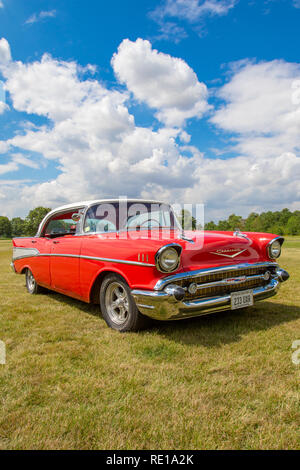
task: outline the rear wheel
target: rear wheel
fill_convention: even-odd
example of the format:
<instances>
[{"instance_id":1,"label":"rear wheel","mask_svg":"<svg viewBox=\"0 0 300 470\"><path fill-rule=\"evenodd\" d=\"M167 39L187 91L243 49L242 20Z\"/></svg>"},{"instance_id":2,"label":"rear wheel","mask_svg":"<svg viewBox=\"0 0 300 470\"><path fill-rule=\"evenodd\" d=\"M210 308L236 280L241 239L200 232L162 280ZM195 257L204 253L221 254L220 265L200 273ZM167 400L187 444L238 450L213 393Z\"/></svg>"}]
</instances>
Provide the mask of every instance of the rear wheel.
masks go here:
<instances>
[{"instance_id":1,"label":"rear wheel","mask_svg":"<svg viewBox=\"0 0 300 470\"><path fill-rule=\"evenodd\" d=\"M103 281L100 290L100 304L102 315L108 326L121 332L130 331L136 331L145 327L148 323L148 318L142 315L137 308L128 285L122 277L114 274L112 274L107 276Z\"/></svg>"},{"instance_id":2,"label":"rear wheel","mask_svg":"<svg viewBox=\"0 0 300 470\"><path fill-rule=\"evenodd\" d=\"M26 270L26 275L25 273L27 291L31 294L37 294L41 292L41 287L37 284L32 272L31 271L28 267Z\"/></svg>"}]
</instances>

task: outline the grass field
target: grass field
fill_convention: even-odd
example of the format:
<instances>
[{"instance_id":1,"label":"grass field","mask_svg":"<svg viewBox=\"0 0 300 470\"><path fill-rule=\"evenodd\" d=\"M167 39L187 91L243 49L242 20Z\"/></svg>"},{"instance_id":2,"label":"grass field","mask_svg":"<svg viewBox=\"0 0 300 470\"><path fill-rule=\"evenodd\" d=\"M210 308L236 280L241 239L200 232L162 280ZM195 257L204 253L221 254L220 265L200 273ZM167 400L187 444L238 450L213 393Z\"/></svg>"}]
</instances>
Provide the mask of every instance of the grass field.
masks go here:
<instances>
[{"instance_id":1,"label":"grass field","mask_svg":"<svg viewBox=\"0 0 300 470\"><path fill-rule=\"evenodd\" d=\"M299 367L291 362L292 342L300 338L300 236L285 242L280 264L290 272L291 279L282 286L280 293L269 301L258 303L254 308L233 312L225 312L200 318L173 323L156 324L151 330L138 333L120 334L108 328L100 316L97 306L91 306L55 293L32 296L26 293L24 276L15 275L10 269L11 241L0 241L0 339L6 343L7 363L0 366L0 449L247 449L300 449Z\"/></svg>"}]
</instances>

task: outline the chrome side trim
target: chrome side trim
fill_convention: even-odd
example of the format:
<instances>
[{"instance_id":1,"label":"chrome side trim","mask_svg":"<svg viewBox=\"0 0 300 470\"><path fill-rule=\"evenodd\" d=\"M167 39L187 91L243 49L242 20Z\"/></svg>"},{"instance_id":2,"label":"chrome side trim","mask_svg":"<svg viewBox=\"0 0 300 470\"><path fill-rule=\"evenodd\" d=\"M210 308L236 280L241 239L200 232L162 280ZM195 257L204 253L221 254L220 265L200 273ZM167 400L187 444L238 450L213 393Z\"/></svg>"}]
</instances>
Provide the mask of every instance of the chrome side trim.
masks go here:
<instances>
[{"instance_id":1,"label":"chrome side trim","mask_svg":"<svg viewBox=\"0 0 300 470\"><path fill-rule=\"evenodd\" d=\"M187 271L170 276L161 279L154 285L154 290L160 290L164 288L168 284L179 280L186 279L191 279L194 277L205 276L205 275L234 270L241 270L254 268L259 267L278 267L278 264L274 262L259 262L255 263L246 263L231 265L215 267L192 271Z\"/></svg>"},{"instance_id":2,"label":"chrome side trim","mask_svg":"<svg viewBox=\"0 0 300 470\"><path fill-rule=\"evenodd\" d=\"M15 247L13 247L13 253L12 260L14 261L18 259L26 258L36 256L39 254L39 250L35 248Z\"/></svg>"},{"instance_id":3,"label":"chrome side trim","mask_svg":"<svg viewBox=\"0 0 300 470\"><path fill-rule=\"evenodd\" d=\"M150 263L139 262L126 260L114 259L99 257L88 256L82 255L64 254L54 253L41 253L36 249L26 248L22 248L22 250L28 250L26 254L19 255L15 257L13 256L13 260L26 258L33 257L61 257L76 258L92 260L108 262L113 263L133 265L151 267L155 267L155 265ZM30 249L32 253L28 253Z\"/></svg>"},{"instance_id":4,"label":"chrome side trim","mask_svg":"<svg viewBox=\"0 0 300 470\"><path fill-rule=\"evenodd\" d=\"M135 261L122 260L118 259L114 259L98 257L86 256L80 255L79 258L86 259L101 261L109 262L113 263L124 264L135 265L140 266L155 267L155 265L150 263L141 262Z\"/></svg>"}]
</instances>

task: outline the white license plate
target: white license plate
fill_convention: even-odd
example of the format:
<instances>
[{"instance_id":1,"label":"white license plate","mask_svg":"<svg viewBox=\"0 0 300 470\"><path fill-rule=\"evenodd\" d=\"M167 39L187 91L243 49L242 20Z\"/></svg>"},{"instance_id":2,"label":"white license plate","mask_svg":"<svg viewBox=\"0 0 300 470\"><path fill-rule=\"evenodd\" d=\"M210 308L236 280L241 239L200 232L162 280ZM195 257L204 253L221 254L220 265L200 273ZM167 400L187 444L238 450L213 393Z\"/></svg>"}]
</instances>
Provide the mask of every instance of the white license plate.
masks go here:
<instances>
[{"instance_id":1,"label":"white license plate","mask_svg":"<svg viewBox=\"0 0 300 470\"><path fill-rule=\"evenodd\" d=\"M253 305L253 290L244 290L246 291L242 291L231 293L231 308L232 310L250 306Z\"/></svg>"}]
</instances>

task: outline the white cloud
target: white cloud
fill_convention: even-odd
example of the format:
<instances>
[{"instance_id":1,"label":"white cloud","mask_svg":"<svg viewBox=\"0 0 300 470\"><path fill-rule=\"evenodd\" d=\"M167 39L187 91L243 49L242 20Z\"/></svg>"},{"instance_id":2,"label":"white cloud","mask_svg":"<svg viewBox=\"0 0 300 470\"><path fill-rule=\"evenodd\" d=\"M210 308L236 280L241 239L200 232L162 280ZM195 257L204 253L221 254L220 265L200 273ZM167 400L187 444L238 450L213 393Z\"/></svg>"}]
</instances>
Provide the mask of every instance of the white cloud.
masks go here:
<instances>
[{"instance_id":1,"label":"white cloud","mask_svg":"<svg viewBox=\"0 0 300 470\"><path fill-rule=\"evenodd\" d=\"M42 11L38 13L35 13L28 18L25 22L25 24L32 24L47 18L52 18L56 16L56 10L52 10L48 11Z\"/></svg>"},{"instance_id":2,"label":"white cloud","mask_svg":"<svg viewBox=\"0 0 300 470\"><path fill-rule=\"evenodd\" d=\"M127 92L120 92L106 89L97 81L82 77L82 69L77 64L55 60L46 55L41 60L28 64L12 61L9 66L2 67L2 73L6 80L5 85L12 101L13 107L19 111L46 116L50 123L39 128L26 126L21 135L17 135L6 142L0 142L0 147L17 149L18 157L14 156L13 163L18 166L26 162L21 157L21 151L37 152L47 159L53 159L58 162L61 173L55 180L30 186L24 185L19 188L18 201L9 200L9 207L23 206L30 207L34 204L41 204L55 206L70 200L119 194L134 196L151 187L170 186L180 189L195 182L193 174L197 165L198 157L189 158L182 156L175 140L180 130L164 128L156 131L147 128L137 127L125 104L129 97ZM187 134L183 134L183 138L188 140Z\"/></svg>"},{"instance_id":3,"label":"white cloud","mask_svg":"<svg viewBox=\"0 0 300 470\"><path fill-rule=\"evenodd\" d=\"M1 38L0 41L0 66L3 66L9 63L11 59L11 56L10 47L6 39L5 38Z\"/></svg>"},{"instance_id":4,"label":"white cloud","mask_svg":"<svg viewBox=\"0 0 300 470\"><path fill-rule=\"evenodd\" d=\"M147 103L152 108L157 109L156 118L170 126L181 126L186 119L193 117L201 117L209 108L207 101L208 94L206 85L199 82L195 72L181 59L153 50L150 41L138 39L134 42L127 39L120 44L117 53L113 55L112 63L115 73L120 82L126 84L128 90L132 92L137 100Z\"/></svg>"},{"instance_id":5,"label":"white cloud","mask_svg":"<svg viewBox=\"0 0 300 470\"><path fill-rule=\"evenodd\" d=\"M4 8L4 5L2 1L0 0L0 8Z\"/></svg>"},{"instance_id":6,"label":"white cloud","mask_svg":"<svg viewBox=\"0 0 300 470\"><path fill-rule=\"evenodd\" d=\"M0 115L4 113L7 109L9 109L8 105L5 102L1 101L0 102Z\"/></svg>"},{"instance_id":7,"label":"white cloud","mask_svg":"<svg viewBox=\"0 0 300 470\"><path fill-rule=\"evenodd\" d=\"M4 174L8 172L16 171L18 168L18 166L16 162L12 161L6 164L0 164L0 175Z\"/></svg>"},{"instance_id":8,"label":"white cloud","mask_svg":"<svg viewBox=\"0 0 300 470\"><path fill-rule=\"evenodd\" d=\"M2 182L0 189L1 211L10 215L23 215L34 206L41 205L52 207L75 200L117 196L124 193L131 197L150 197L172 201L206 202L210 217L221 217L234 211L246 216L251 210L276 209L286 206L300 209L300 163L297 132L297 111L299 106L291 96L299 89L290 87L292 79L297 81L298 69L296 65L281 62L260 64L241 63L233 69L231 79L219 92L226 104L213 115L214 124L226 132L235 133L235 148L243 156L227 159L209 159L198 149L189 144L190 136L181 128L176 129L162 126L157 130L136 126L134 117L128 110L129 92L105 88L99 81L83 75L81 66L74 62L58 61L46 54L40 61L25 63L6 60L0 66L13 107L20 111L47 117L49 122L39 127L26 124L21 133L6 141L0 141L0 153L12 153L10 162L0 166L0 172L21 171L22 165L37 168L36 158L27 157L38 152L45 160L55 160L60 173L57 178L40 183L22 181L12 184ZM176 116L176 122L182 122L188 116L198 116L193 107L198 98L198 79L184 61L153 51L149 43L141 40L134 43L124 41L112 62L115 70L137 98L146 102L169 119L171 108ZM133 72L124 71L124 61L128 54L128 69L134 68ZM152 89L150 79L155 79L156 73L160 78ZM253 105L257 110L256 120L251 111ZM173 76L173 83L168 83L167 74ZM285 100L289 95L289 105ZM204 99L203 106L208 106Z\"/></svg>"},{"instance_id":9,"label":"white cloud","mask_svg":"<svg viewBox=\"0 0 300 470\"><path fill-rule=\"evenodd\" d=\"M153 18L175 17L185 19L190 22L195 22L207 15L226 15L230 9L234 7L237 2L236 0L167 0L165 2L157 7L152 14Z\"/></svg>"},{"instance_id":10,"label":"white cloud","mask_svg":"<svg viewBox=\"0 0 300 470\"><path fill-rule=\"evenodd\" d=\"M236 150L245 155L268 156L274 156L288 151L293 152L300 150L300 100L297 106L297 93L300 97L300 64L290 63L282 61L273 61L269 62L262 62L257 64L248 62L234 65L232 79L219 90L218 95L226 103L212 116L211 121L223 130L235 133L237 144ZM297 85L299 79L299 88Z\"/></svg>"},{"instance_id":11,"label":"white cloud","mask_svg":"<svg viewBox=\"0 0 300 470\"><path fill-rule=\"evenodd\" d=\"M155 8L149 15L153 20L157 22L160 28L160 33L155 39L166 39L178 42L187 36L187 35L183 27L176 24L173 20L182 20L197 26L197 31L202 34L203 32L203 26L205 22L205 18L209 16L220 16L225 15L234 7L238 0L165 0Z\"/></svg>"},{"instance_id":12,"label":"white cloud","mask_svg":"<svg viewBox=\"0 0 300 470\"><path fill-rule=\"evenodd\" d=\"M40 168L39 164L36 162L27 157L20 153L15 153L17 154L12 154L12 161L20 165L26 166L33 169L37 169Z\"/></svg>"}]
</instances>

